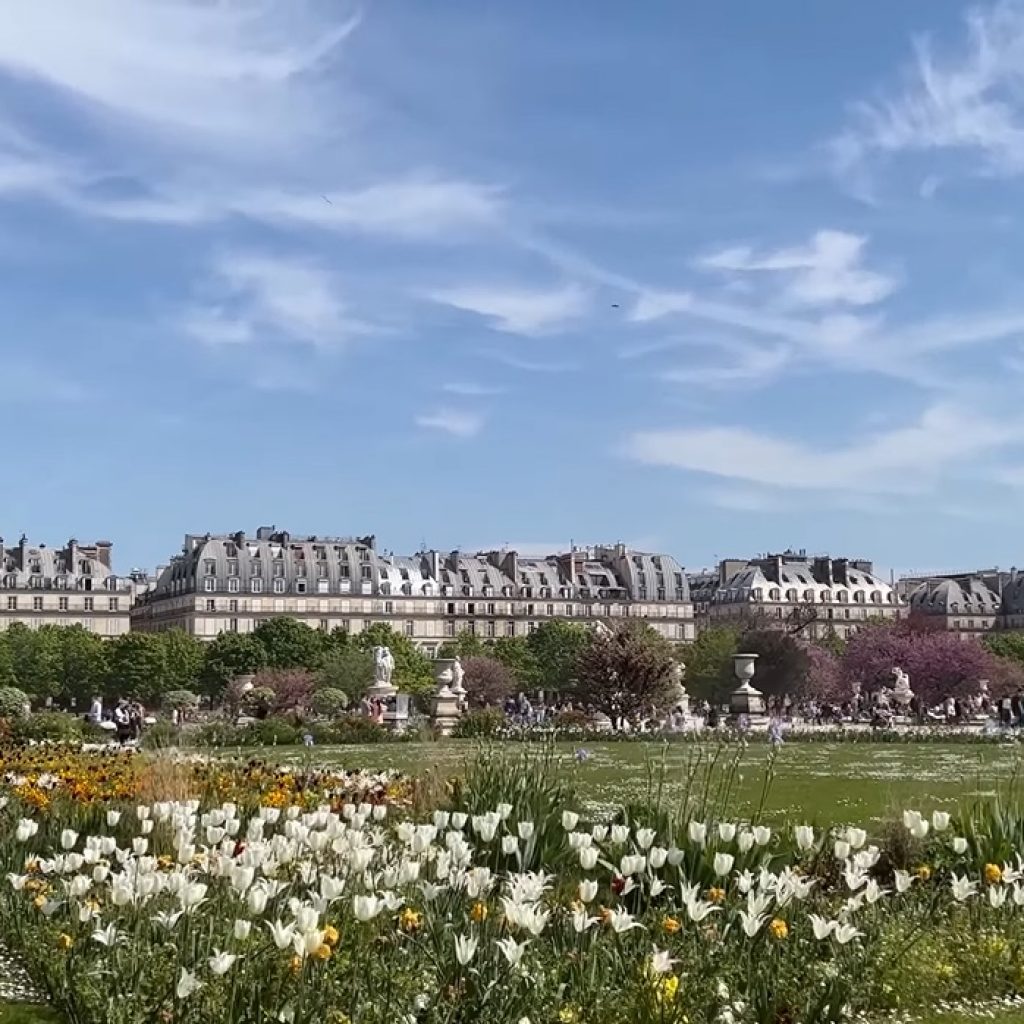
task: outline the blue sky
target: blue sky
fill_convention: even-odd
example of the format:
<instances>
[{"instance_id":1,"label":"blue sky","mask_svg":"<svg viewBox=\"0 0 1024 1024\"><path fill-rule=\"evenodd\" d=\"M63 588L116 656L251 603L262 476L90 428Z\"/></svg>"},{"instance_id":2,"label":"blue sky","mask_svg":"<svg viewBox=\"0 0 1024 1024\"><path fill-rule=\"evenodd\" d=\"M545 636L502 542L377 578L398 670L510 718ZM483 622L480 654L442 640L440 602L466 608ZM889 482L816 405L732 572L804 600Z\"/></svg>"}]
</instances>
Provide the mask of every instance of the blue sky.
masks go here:
<instances>
[{"instance_id":1,"label":"blue sky","mask_svg":"<svg viewBox=\"0 0 1024 1024\"><path fill-rule=\"evenodd\" d=\"M188 531L251 529L268 522L299 532L374 533L389 550L514 545L526 550L619 540L672 552L689 566L791 545L859 556L902 570L1015 564L1024 472L1024 244L1019 224L1024 176L1024 2L971 7L920 0L852 4L568 1L179 2L49 0L11 5L0 40L0 330L6 470L0 530L49 542L109 537L121 569L165 561Z\"/></svg>"}]
</instances>

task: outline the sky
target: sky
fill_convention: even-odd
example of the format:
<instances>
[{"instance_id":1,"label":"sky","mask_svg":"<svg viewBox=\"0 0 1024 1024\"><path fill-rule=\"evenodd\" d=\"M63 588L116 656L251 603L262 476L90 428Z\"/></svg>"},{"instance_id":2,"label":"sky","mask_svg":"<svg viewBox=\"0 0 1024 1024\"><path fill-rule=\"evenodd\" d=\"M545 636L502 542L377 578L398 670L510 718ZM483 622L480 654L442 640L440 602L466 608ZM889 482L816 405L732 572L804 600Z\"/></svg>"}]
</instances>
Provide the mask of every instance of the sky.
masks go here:
<instances>
[{"instance_id":1,"label":"sky","mask_svg":"<svg viewBox=\"0 0 1024 1024\"><path fill-rule=\"evenodd\" d=\"M119 570L167 562L187 532L225 532L273 524L297 534L376 535L382 550L516 548L529 553L618 541L673 554L688 567L789 547L874 559L880 566L917 571L1017 565L1024 478L1024 1L971 6L928 0L843 4L574 0L365 0L90 0L0 0L0 427L6 440L0 534L53 544L109 538Z\"/></svg>"}]
</instances>

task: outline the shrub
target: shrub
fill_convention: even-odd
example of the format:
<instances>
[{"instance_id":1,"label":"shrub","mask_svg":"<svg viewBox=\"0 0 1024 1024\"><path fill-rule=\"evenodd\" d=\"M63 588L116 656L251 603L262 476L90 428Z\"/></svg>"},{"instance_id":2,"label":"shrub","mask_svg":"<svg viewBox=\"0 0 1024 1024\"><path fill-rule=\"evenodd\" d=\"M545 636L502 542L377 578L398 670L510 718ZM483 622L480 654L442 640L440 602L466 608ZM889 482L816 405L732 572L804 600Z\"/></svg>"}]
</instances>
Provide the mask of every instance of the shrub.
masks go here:
<instances>
[{"instance_id":1,"label":"shrub","mask_svg":"<svg viewBox=\"0 0 1024 1024\"><path fill-rule=\"evenodd\" d=\"M194 708L198 706L199 701L199 697L192 692L184 689L171 690L163 696L161 700L161 706L169 710L181 710Z\"/></svg>"},{"instance_id":2,"label":"shrub","mask_svg":"<svg viewBox=\"0 0 1024 1024\"><path fill-rule=\"evenodd\" d=\"M205 724L187 734L190 742L196 746L213 747L235 746L240 744L243 730L226 721L213 721Z\"/></svg>"},{"instance_id":3,"label":"shrub","mask_svg":"<svg viewBox=\"0 0 1024 1024\"><path fill-rule=\"evenodd\" d=\"M576 709L559 711L553 718L553 725L557 730L568 731L586 731L590 726L590 720L586 712Z\"/></svg>"},{"instance_id":4,"label":"shrub","mask_svg":"<svg viewBox=\"0 0 1024 1024\"><path fill-rule=\"evenodd\" d=\"M313 693L311 700L311 706L315 712L329 718L333 718L340 714L348 705L348 697L344 690L333 687L326 687Z\"/></svg>"},{"instance_id":5,"label":"shrub","mask_svg":"<svg viewBox=\"0 0 1024 1024\"><path fill-rule=\"evenodd\" d=\"M0 687L0 718L8 718L15 719L24 717L26 713L26 708L29 699L25 692L15 687Z\"/></svg>"},{"instance_id":6,"label":"shrub","mask_svg":"<svg viewBox=\"0 0 1024 1024\"><path fill-rule=\"evenodd\" d=\"M294 725L279 717L274 716L255 722L238 730L236 742L243 746L288 745L297 743L299 739L299 732Z\"/></svg>"},{"instance_id":7,"label":"shrub","mask_svg":"<svg viewBox=\"0 0 1024 1024\"><path fill-rule=\"evenodd\" d=\"M160 720L154 725L148 728L142 733L141 746L145 749L154 750L163 749L177 745L180 729L167 720Z\"/></svg>"},{"instance_id":8,"label":"shrub","mask_svg":"<svg viewBox=\"0 0 1024 1024\"><path fill-rule=\"evenodd\" d=\"M492 737L498 734L504 724L505 719L503 713L496 709L476 709L468 712L462 716L454 730L454 736L461 738L481 738Z\"/></svg>"},{"instance_id":9,"label":"shrub","mask_svg":"<svg viewBox=\"0 0 1024 1024\"><path fill-rule=\"evenodd\" d=\"M62 712L42 712L18 720L12 723L12 738L23 741L29 740L40 741L44 740L56 742L81 742L84 733L83 720L73 715Z\"/></svg>"},{"instance_id":10,"label":"shrub","mask_svg":"<svg viewBox=\"0 0 1024 1024\"><path fill-rule=\"evenodd\" d=\"M389 733L385 727L365 717L352 715L341 718L334 722L331 729L332 742L342 744L362 744L382 742L388 738Z\"/></svg>"}]
</instances>

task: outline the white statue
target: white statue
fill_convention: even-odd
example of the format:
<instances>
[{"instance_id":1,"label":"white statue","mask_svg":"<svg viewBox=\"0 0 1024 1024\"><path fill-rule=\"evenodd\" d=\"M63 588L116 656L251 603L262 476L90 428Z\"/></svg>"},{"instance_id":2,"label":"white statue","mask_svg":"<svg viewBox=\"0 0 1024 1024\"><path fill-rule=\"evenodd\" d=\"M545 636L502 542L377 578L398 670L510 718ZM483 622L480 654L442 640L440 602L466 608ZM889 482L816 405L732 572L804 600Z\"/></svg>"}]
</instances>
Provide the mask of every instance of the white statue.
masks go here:
<instances>
[{"instance_id":1,"label":"white statue","mask_svg":"<svg viewBox=\"0 0 1024 1024\"><path fill-rule=\"evenodd\" d=\"M893 698L899 705L906 706L913 699L914 695L911 689L909 675L898 666L892 668L892 673L895 678L895 684L893 690Z\"/></svg>"},{"instance_id":2,"label":"white statue","mask_svg":"<svg viewBox=\"0 0 1024 1024\"><path fill-rule=\"evenodd\" d=\"M461 662L460 658L456 655L451 666L452 681L451 688L452 692L458 695L465 693L463 682L465 672Z\"/></svg>"},{"instance_id":3,"label":"white statue","mask_svg":"<svg viewBox=\"0 0 1024 1024\"><path fill-rule=\"evenodd\" d=\"M375 683L390 686L395 663L390 649L385 646L376 646L373 651L375 671L374 675Z\"/></svg>"}]
</instances>

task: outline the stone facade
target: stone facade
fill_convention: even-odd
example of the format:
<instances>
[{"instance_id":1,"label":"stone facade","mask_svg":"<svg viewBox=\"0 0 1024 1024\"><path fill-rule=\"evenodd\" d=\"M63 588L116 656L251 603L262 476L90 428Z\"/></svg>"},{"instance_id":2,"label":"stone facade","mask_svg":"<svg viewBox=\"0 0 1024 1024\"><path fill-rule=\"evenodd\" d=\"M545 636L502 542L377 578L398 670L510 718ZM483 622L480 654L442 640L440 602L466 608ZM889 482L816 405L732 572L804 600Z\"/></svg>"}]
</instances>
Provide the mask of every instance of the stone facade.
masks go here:
<instances>
[{"instance_id":1,"label":"stone facade","mask_svg":"<svg viewBox=\"0 0 1024 1024\"><path fill-rule=\"evenodd\" d=\"M1006 571L990 569L971 572L904 577L898 584L913 614L921 615L960 635L977 635L999 629L1024 629L1024 575L1013 569Z\"/></svg>"},{"instance_id":2,"label":"stone facade","mask_svg":"<svg viewBox=\"0 0 1024 1024\"><path fill-rule=\"evenodd\" d=\"M5 546L0 537L0 629L6 629L13 623L21 623L31 628L47 625L66 626L79 625L104 637L116 637L128 631L130 626L130 612L135 586L131 577L118 577L111 568L111 544L105 541L83 546L72 538L62 549L32 544L23 536L15 546Z\"/></svg>"},{"instance_id":3,"label":"stone facade","mask_svg":"<svg viewBox=\"0 0 1024 1024\"><path fill-rule=\"evenodd\" d=\"M180 628L202 639L212 639L223 631L250 632L264 619L285 614L325 631L340 628L356 634L374 622L386 623L431 653L464 630L488 639L526 635L550 619L609 624L624 618L642 618L670 640L688 643L695 638L693 610L684 569L672 556L634 551L622 545L571 550L537 559L506 550L477 553L427 551L409 557L377 551L375 538L296 537L268 526L251 538L244 533L187 535L182 549L146 592L140 594L132 613L132 628L151 631Z\"/></svg>"},{"instance_id":4,"label":"stone facade","mask_svg":"<svg viewBox=\"0 0 1024 1024\"><path fill-rule=\"evenodd\" d=\"M715 570L689 576L690 588L698 624L700 628L735 623L794 629L802 627L801 634L809 638L821 638L832 631L845 638L870 619L895 619L905 612L905 604L893 586L874 574L870 561L824 556L809 556L804 552L787 551L750 560L723 560Z\"/></svg>"}]
</instances>

